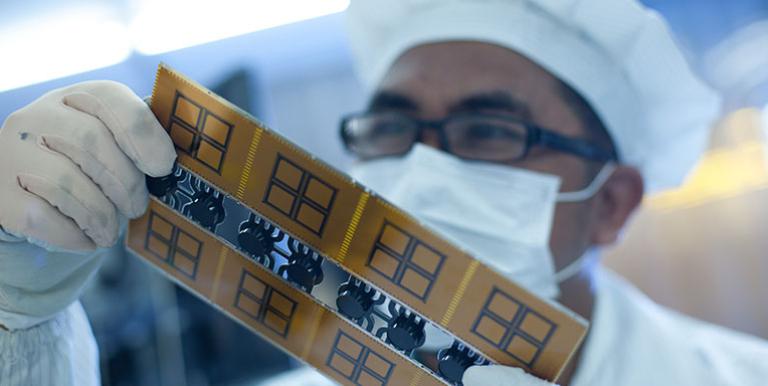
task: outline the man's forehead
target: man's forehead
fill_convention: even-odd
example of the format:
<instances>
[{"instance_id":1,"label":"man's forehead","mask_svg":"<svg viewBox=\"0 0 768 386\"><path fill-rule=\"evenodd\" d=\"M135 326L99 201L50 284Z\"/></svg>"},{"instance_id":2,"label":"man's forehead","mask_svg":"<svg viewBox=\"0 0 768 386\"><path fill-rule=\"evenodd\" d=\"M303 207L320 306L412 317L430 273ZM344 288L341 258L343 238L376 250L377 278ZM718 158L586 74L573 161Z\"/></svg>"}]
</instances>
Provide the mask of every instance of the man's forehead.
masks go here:
<instances>
[{"instance_id":1,"label":"man's forehead","mask_svg":"<svg viewBox=\"0 0 768 386\"><path fill-rule=\"evenodd\" d=\"M552 105L562 105L557 88L560 83L558 79L532 61L511 49L486 42L464 41L448 41L418 45L404 52L391 66L377 89L371 102L371 107L382 106L428 110L471 109L497 108L512 111L517 115L533 116L536 110L544 111L550 109Z\"/></svg>"},{"instance_id":2,"label":"man's forehead","mask_svg":"<svg viewBox=\"0 0 768 386\"><path fill-rule=\"evenodd\" d=\"M472 111L484 111L488 110L503 111L525 119L530 118L531 113L527 103L506 90L498 90L469 93L462 96L448 106L448 110L453 112ZM371 111L382 110L396 110L408 112L418 112L422 109L421 102L409 96L396 91L382 90L378 90L372 98L368 107Z\"/></svg>"}]
</instances>

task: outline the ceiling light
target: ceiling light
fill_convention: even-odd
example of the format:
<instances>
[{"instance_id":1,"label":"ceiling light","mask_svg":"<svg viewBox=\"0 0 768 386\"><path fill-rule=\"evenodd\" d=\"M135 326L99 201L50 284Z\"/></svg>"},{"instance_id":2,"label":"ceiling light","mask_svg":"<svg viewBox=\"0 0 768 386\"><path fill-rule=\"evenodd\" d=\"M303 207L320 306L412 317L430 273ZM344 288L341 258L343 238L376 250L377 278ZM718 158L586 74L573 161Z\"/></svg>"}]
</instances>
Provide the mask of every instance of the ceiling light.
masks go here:
<instances>
[{"instance_id":1,"label":"ceiling light","mask_svg":"<svg viewBox=\"0 0 768 386\"><path fill-rule=\"evenodd\" d=\"M130 27L136 51L146 55L154 55L248 33L343 11L348 6L349 0L283 0L277 1L253 0L249 1L235 0L221 0L216 2L195 0L142 0Z\"/></svg>"},{"instance_id":2,"label":"ceiling light","mask_svg":"<svg viewBox=\"0 0 768 386\"><path fill-rule=\"evenodd\" d=\"M100 9L94 8L83 8L55 12L0 27L0 52L2 52L2 72L0 72L0 91L3 91L104 67L118 63L126 59L132 53L127 28Z\"/></svg>"}]
</instances>

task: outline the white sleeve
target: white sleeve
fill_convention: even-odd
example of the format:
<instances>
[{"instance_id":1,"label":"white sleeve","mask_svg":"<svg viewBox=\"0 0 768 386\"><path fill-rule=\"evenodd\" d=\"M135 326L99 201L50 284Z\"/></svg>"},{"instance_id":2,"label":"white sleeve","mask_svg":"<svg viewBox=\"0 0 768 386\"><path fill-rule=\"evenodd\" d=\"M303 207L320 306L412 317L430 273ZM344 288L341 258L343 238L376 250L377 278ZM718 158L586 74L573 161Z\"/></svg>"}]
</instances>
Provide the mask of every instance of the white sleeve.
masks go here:
<instances>
[{"instance_id":1,"label":"white sleeve","mask_svg":"<svg viewBox=\"0 0 768 386\"><path fill-rule=\"evenodd\" d=\"M4 238L0 243L0 322L7 330L0 329L0 386L56 385L67 386L96 386L100 384L97 347L86 316L77 299L88 280L98 268L105 255L123 246L117 245L110 249L101 249L89 254L77 254L52 251L24 242Z\"/></svg>"},{"instance_id":2,"label":"white sleeve","mask_svg":"<svg viewBox=\"0 0 768 386\"><path fill-rule=\"evenodd\" d=\"M97 347L86 316L79 302L75 302L54 317L31 328L8 331L0 330L0 386L56 385L61 386L98 386L100 382Z\"/></svg>"},{"instance_id":3,"label":"white sleeve","mask_svg":"<svg viewBox=\"0 0 768 386\"><path fill-rule=\"evenodd\" d=\"M29 328L50 319L74 302L79 296L88 280L99 267L104 256L118 248L123 248L120 244L108 249L103 248L88 254L79 254L51 251L26 242L16 242L0 241L0 323L11 330Z\"/></svg>"}]
</instances>

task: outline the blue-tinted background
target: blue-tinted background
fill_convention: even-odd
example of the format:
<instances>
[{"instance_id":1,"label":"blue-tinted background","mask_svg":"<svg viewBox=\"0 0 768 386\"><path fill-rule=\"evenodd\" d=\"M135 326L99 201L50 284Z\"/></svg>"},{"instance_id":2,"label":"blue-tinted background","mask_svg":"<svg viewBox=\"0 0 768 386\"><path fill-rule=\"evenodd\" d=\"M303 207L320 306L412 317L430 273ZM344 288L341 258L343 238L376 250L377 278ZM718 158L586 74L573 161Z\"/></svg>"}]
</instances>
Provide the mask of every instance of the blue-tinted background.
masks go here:
<instances>
[{"instance_id":1,"label":"blue-tinted background","mask_svg":"<svg viewBox=\"0 0 768 386\"><path fill-rule=\"evenodd\" d=\"M141 96L150 95L157 63L165 62L208 87L212 88L299 144L334 165L343 167L351 161L339 143L336 127L339 115L362 108L365 103L365 92L355 78L344 32L343 15L334 14L157 55L145 55L135 52L120 63L92 71L0 92L0 119L52 89L89 79L110 79L126 83ZM246 385L295 365L285 355L170 283L161 276L129 256L117 256L105 264L84 299L101 351L103 381L105 385ZM768 74L746 65L743 74L733 74L721 63L741 45L767 36L768 4L765 0L644 0L667 18L696 70L725 94L728 112L746 106L764 106L768 101ZM0 1L0 25L23 20L34 20L38 13L59 9L111 3L94 1ZM763 61L768 69L768 47L757 48L743 60ZM21 55L0 51L0 71L4 71L3 62L30 60ZM132 0L116 1L119 11L130 15ZM768 336L768 331L734 323L733 327ZM49 66L57 66L57 57L49 57Z\"/></svg>"}]
</instances>

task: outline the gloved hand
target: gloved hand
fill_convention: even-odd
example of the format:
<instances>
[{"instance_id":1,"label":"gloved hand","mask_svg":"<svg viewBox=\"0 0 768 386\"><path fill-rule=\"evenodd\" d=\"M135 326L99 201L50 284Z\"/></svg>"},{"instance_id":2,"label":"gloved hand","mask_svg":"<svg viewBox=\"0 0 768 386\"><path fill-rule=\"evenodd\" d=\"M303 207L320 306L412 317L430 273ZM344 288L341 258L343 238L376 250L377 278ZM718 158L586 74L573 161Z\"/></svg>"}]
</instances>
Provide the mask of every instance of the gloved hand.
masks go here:
<instances>
[{"instance_id":1,"label":"gloved hand","mask_svg":"<svg viewBox=\"0 0 768 386\"><path fill-rule=\"evenodd\" d=\"M143 173L153 176L161 176L170 173L175 156L172 142L144 102L123 84L106 81L92 81L52 91L9 116L0 131L0 226L7 233L47 248L71 251L87 251L113 245L118 237L118 213L132 219L141 215L146 208L148 197Z\"/></svg>"},{"instance_id":2,"label":"gloved hand","mask_svg":"<svg viewBox=\"0 0 768 386\"><path fill-rule=\"evenodd\" d=\"M0 130L0 263L0 323L10 329L27 328L51 318L75 300L87 280L98 267L105 248L116 244L124 218L135 218L145 211L148 201L144 175L161 176L170 173L175 156L172 142L144 102L124 85L107 81L92 81L52 91L9 116Z\"/></svg>"},{"instance_id":3,"label":"gloved hand","mask_svg":"<svg viewBox=\"0 0 768 386\"><path fill-rule=\"evenodd\" d=\"M492 365L490 366L473 366L468 368L465 372L463 376L462 382L464 386L558 386L526 373L523 369L504 366Z\"/></svg>"}]
</instances>

